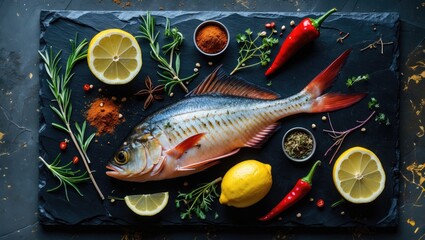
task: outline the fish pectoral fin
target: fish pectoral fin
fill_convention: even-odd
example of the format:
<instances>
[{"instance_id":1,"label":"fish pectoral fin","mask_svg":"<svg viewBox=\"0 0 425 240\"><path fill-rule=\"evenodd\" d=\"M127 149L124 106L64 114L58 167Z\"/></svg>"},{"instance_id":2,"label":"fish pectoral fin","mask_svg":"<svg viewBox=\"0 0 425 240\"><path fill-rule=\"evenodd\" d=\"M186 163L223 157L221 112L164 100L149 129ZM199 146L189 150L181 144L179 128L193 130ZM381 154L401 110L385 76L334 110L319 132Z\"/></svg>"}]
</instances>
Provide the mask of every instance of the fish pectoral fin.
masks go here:
<instances>
[{"instance_id":1,"label":"fish pectoral fin","mask_svg":"<svg viewBox=\"0 0 425 240\"><path fill-rule=\"evenodd\" d=\"M223 158L236 154L240 149L238 148L229 153L216 157L199 162L194 163L178 167L177 169L178 171L182 171L199 170L199 169L203 170L209 167L218 163L219 162L214 162L216 161Z\"/></svg>"},{"instance_id":2,"label":"fish pectoral fin","mask_svg":"<svg viewBox=\"0 0 425 240\"><path fill-rule=\"evenodd\" d=\"M200 134L196 134L184 140L176 146L164 152L168 155L176 159L178 159L189 149L193 147L197 144L198 144L201 139L207 134L205 133L198 133Z\"/></svg>"},{"instance_id":3,"label":"fish pectoral fin","mask_svg":"<svg viewBox=\"0 0 425 240\"><path fill-rule=\"evenodd\" d=\"M245 144L246 147L256 148L260 148L264 142L266 142L273 133L276 132L280 125L280 123L273 123L265 128L259 132L251 139L246 143Z\"/></svg>"}]
</instances>

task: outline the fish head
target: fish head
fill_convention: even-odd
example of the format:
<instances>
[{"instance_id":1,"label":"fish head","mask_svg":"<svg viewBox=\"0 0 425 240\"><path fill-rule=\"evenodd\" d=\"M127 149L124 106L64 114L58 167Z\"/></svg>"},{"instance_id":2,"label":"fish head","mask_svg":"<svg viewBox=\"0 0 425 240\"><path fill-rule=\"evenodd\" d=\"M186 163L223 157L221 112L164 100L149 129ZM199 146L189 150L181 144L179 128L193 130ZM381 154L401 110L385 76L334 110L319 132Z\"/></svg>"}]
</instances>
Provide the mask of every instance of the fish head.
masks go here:
<instances>
[{"instance_id":1,"label":"fish head","mask_svg":"<svg viewBox=\"0 0 425 240\"><path fill-rule=\"evenodd\" d=\"M148 180L147 178L155 165L158 163L162 152L162 146L159 141L155 138L153 134L156 131L151 131L144 127L140 127L135 129L131 135L127 138L106 167L109 171L106 172L107 175L114 178L125 181L129 181L140 182Z\"/></svg>"}]
</instances>

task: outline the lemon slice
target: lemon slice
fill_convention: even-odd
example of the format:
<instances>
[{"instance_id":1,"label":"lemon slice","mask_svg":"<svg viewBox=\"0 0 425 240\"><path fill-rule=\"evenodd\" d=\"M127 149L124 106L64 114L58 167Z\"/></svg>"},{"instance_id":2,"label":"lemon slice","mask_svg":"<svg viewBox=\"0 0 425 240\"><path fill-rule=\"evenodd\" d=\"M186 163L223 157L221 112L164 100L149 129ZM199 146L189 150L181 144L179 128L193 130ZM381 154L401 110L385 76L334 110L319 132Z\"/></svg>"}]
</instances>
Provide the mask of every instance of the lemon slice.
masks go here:
<instances>
[{"instance_id":1,"label":"lemon slice","mask_svg":"<svg viewBox=\"0 0 425 240\"><path fill-rule=\"evenodd\" d=\"M163 210L166 206L168 202L169 196L169 192L162 192L158 193L151 194L133 195L129 195L124 198L125 202L130 209L135 213L142 216L152 216L158 213Z\"/></svg>"},{"instance_id":2,"label":"lemon slice","mask_svg":"<svg viewBox=\"0 0 425 240\"><path fill-rule=\"evenodd\" d=\"M347 150L341 154L335 163L333 170L333 180L336 187L340 194L348 201L354 203L368 203L373 201L381 194L385 187L386 176L380 161L378 157L371 151L365 148L359 147L354 147Z\"/></svg>"},{"instance_id":3,"label":"lemon slice","mask_svg":"<svg viewBox=\"0 0 425 240\"><path fill-rule=\"evenodd\" d=\"M107 84L117 85L120 84L125 84L131 81L139 72L142 66L142 53L139 45L135 38L129 33L119 29L109 29L100 32L92 38L89 44L87 55L88 66L93 74L101 81Z\"/></svg>"}]
</instances>

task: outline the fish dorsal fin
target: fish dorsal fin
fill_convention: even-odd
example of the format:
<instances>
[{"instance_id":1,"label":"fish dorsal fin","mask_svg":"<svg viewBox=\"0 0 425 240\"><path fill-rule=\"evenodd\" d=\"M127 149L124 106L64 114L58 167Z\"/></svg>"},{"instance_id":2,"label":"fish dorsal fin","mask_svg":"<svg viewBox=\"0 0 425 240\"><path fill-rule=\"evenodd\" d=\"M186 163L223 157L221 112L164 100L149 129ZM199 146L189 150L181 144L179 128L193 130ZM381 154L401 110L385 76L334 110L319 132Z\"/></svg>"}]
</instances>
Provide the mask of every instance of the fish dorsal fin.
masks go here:
<instances>
[{"instance_id":1,"label":"fish dorsal fin","mask_svg":"<svg viewBox=\"0 0 425 240\"><path fill-rule=\"evenodd\" d=\"M276 99L280 97L278 94L262 87L249 83L242 79L234 76L228 76L221 68L221 66L219 66L199 85L187 95L189 96L211 94L215 93L219 94L235 96L250 98L270 100Z\"/></svg>"}]
</instances>

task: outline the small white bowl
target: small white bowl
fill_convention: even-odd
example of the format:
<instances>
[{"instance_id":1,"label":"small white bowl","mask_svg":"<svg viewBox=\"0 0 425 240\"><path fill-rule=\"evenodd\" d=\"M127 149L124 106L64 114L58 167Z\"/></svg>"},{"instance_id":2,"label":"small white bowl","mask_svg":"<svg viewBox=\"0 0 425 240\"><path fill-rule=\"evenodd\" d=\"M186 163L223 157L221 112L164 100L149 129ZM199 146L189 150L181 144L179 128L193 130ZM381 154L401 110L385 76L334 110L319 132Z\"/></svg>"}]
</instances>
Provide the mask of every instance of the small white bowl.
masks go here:
<instances>
[{"instance_id":1,"label":"small white bowl","mask_svg":"<svg viewBox=\"0 0 425 240\"><path fill-rule=\"evenodd\" d=\"M219 21L211 20L207 20L198 25L195 30L193 36L193 41L195 46L198 50L198 51L207 56L214 57L212 56L217 56L223 53L227 48L229 44L230 40L230 35L228 30L226 26L220 22ZM209 53L202 50L198 45L196 40L198 32L207 26L212 26L210 25L219 27L225 33L227 37L227 41L225 45L222 49L218 51L213 53Z\"/></svg>"},{"instance_id":2,"label":"small white bowl","mask_svg":"<svg viewBox=\"0 0 425 240\"><path fill-rule=\"evenodd\" d=\"M304 162L308 160L314 155L316 148L316 141L314 136L312 133L312 132L305 128L301 127L296 127L289 129L285 134L282 140L282 148L285 155L291 160L297 162ZM301 132L305 133L310 136L313 141L312 151L306 157L302 158L297 158L293 156L290 155L285 149L284 145L285 141L290 135L291 134L295 132Z\"/></svg>"}]
</instances>

